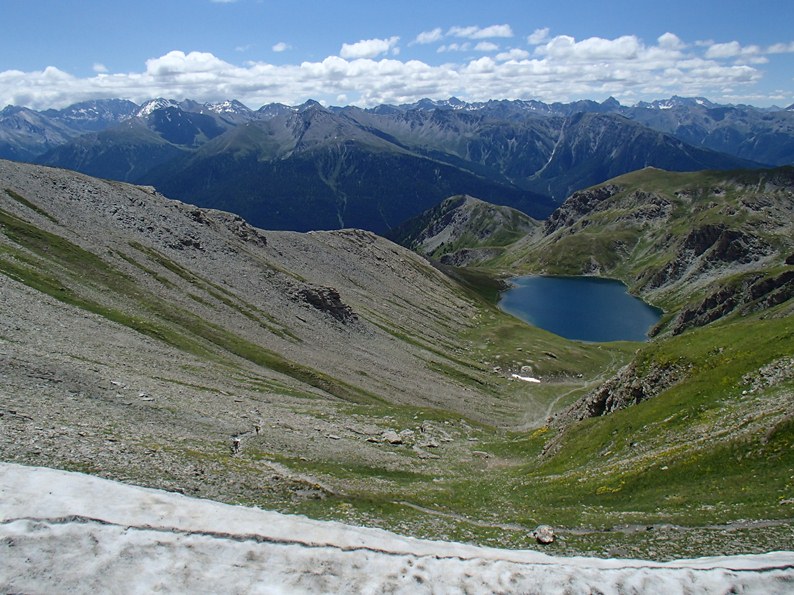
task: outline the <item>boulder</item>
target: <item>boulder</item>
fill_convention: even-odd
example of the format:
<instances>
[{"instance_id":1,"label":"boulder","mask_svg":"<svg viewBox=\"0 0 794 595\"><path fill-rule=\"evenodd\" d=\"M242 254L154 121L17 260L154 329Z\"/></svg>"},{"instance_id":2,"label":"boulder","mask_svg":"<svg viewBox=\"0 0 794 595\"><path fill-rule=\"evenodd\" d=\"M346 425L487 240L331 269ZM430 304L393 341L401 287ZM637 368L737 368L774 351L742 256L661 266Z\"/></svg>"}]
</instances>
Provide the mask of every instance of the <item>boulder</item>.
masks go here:
<instances>
[{"instance_id":1,"label":"boulder","mask_svg":"<svg viewBox=\"0 0 794 595\"><path fill-rule=\"evenodd\" d=\"M383 441L394 445L398 445L403 443L403 439L396 431L392 430L385 430L381 436Z\"/></svg>"},{"instance_id":2,"label":"boulder","mask_svg":"<svg viewBox=\"0 0 794 595\"><path fill-rule=\"evenodd\" d=\"M555 539L555 535L554 531L552 527L547 525L540 525L532 532L532 536L536 539L537 542L543 545L547 545L553 543Z\"/></svg>"}]
</instances>

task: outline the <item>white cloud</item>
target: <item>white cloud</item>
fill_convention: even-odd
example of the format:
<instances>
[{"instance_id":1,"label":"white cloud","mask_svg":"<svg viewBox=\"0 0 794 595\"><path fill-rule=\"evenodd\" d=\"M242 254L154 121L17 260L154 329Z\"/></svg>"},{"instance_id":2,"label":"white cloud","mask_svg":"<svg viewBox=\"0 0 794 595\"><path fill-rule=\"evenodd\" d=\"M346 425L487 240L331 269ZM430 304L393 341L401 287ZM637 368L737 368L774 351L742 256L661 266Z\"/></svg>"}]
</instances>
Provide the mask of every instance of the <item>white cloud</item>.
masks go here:
<instances>
[{"instance_id":1,"label":"white cloud","mask_svg":"<svg viewBox=\"0 0 794 595\"><path fill-rule=\"evenodd\" d=\"M505 52L503 52L496 55L495 59L499 61L518 60L525 60L530 57L530 53L528 51L516 48L515 48Z\"/></svg>"},{"instance_id":2,"label":"white cloud","mask_svg":"<svg viewBox=\"0 0 794 595\"><path fill-rule=\"evenodd\" d=\"M753 45L743 47L737 40L725 43L717 43L710 46L705 53L705 57L714 59L755 56L761 53L760 47Z\"/></svg>"},{"instance_id":3,"label":"white cloud","mask_svg":"<svg viewBox=\"0 0 794 595\"><path fill-rule=\"evenodd\" d=\"M473 39L506 38L514 37L510 25L505 24L503 25L494 25L483 28L475 26L462 27L456 26L449 29L447 35L451 37L455 37Z\"/></svg>"},{"instance_id":4,"label":"white cloud","mask_svg":"<svg viewBox=\"0 0 794 595\"><path fill-rule=\"evenodd\" d=\"M528 36L527 41L530 45L539 45L545 43L549 40L549 28L536 29L531 35Z\"/></svg>"},{"instance_id":5,"label":"white cloud","mask_svg":"<svg viewBox=\"0 0 794 595\"><path fill-rule=\"evenodd\" d=\"M622 36L612 40L597 37L593 37L577 42L572 36L561 35L552 39L547 43L536 48L536 53L555 59L563 59L584 61L623 60L637 59L642 48L642 44L637 37L632 35Z\"/></svg>"},{"instance_id":6,"label":"white cloud","mask_svg":"<svg viewBox=\"0 0 794 595\"><path fill-rule=\"evenodd\" d=\"M59 107L91 98L123 97L139 102L155 97L208 101L235 98L254 108L274 101L294 105L311 98L327 103L347 102L363 106L381 103L407 103L423 97L444 98L455 95L469 101L508 98L531 98L553 101L614 96L618 98L653 99L673 95L704 95L716 101L729 96L751 96L758 93L757 84L764 74L758 61L765 57L757 46L684 44L676 35L667 32L648 46L634 35L610 39L593 37L579 41L563 34L527 50L514 48L476 59L455 53L498 49L466 37L437 48L448 56L441 65L396 56L398 38L365 40L344 46L340 54L317 61L278 65L251 61L236 65L207 52L172 51L147 61L141 71L118 74L99 72L81 79L52 66L40 71L23 72L16 70L0 72L0 105L13 104L36 108ZM781 53L794 47L782 44L767 49ZM711 57L716 54L729 59Z\"/></svg>"},{"instance_id":7,"label":"white cloud","mask_svg":"<svg viewBox=\"0 0 794 595\"><path fill-rule=\"evenodd\" d=\"M390 51L394 51L399 40L399 36L393 36L387 39L374 39L364 40L351 44L344 43L340 52L340 57L353 59L360 58L372 58Z\"/></svg>"},{"instance_id":8,"label":"white cloud","mask_svg":"<svg viewBox=\"0 0 794 595\"><path fill-rule=\"evenodd\" d=\"M181 51L171 51L164 56L146 61L146 73L155 77L177 77L195 74L216 72L220 69L233 69L231 65L217 58L213 54L205 52L191 52L187 54Z\"/></svg>"},{"instance_id":9,"label":"white cloud","mask_svg":"<svg viewBox=\"0 0 794 595\"><path fill-rule=\"evenodd\" d=\"M286 51L290 49L291 49L291 45L290 45L285 42L278 42L272 46L272 51L279 53Z\"/></svg>"},{"instance_id":10,"label":"white cloud","mask_svg":"<svg viewBox=\"0 0 794 595\"><path fill-rule=\"evenodd\" d=\"M495 51L499 49L498 45L492 42L488 41L483 41L476 44L474 48L476 51L485 52L490 52Z\"/></svg>"},{"instance_id":11,"label":"white cloud","mask_svg":"<svg viewBox=\"0 0 794 595\"><path fill-rule=\"evenodd\" d=\"M438 47L437 52L441 53L448 52L459 52L468 51L472 48L470 42L458 43L453 42L453 43L443 45Z\"/></svg>"},{"instance_id":12,"label":"white cloud","mask_svg":"<svg viewBox=\"0 0 794 595\"><path fill-rule=\"evenodd\" d=\"M778 43L773 45L768 48L767 52L770 54L794 53L794 42L787 43Z\"/></svg>"},{"instance_id":13,"label":"white cloud","mask_svg":"<svg viewBox=\"0 0 794 595\"><path fill-rule=\"evenodd\" d=\"M434 43L441 40L443 37L443 30L439 27L430 31L426 31L419 34L416 38L413 43L421 44L425 44Z\"/></svg>"},{"instance_id":14,"label":"white cloud","mask_svg":"<svg viewBox=\"0 0 794 595\"><path fill-rule=\"evenodd\" d=\"M681 39L676 35L670 32L666 32L657 39L659 46L663 48L675 50L680 50L685 48L685 45Z\"/></svg>"},{"instance_id":15,"label":"white cloud","mask_svg":"<svg viewBox=\"0 0 794 595\"><path fill-rule=\"evenodd\" d=\"M104 64L100 63L94 63L92 66L92 70L96 73L107 73L108 69Z\"/></svg>"}]
</instances>

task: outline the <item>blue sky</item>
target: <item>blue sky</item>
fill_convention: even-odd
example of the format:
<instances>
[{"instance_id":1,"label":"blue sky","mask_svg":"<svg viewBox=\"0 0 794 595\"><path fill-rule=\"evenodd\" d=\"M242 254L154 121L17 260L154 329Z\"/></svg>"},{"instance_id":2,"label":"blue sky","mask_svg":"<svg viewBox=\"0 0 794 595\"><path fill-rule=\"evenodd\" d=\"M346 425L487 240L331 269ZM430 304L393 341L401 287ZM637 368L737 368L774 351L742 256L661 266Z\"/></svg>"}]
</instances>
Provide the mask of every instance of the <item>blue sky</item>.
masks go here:
<instances>
[{"instance_id":1,"label":"blue sky","mask_svg":"<svg viewBox=\"0 0 794 595\"><path fill-rule=\"evenodd\" d=\"M584 98L602 100L611 95L626 104L678 95L701 95L718 102L787 106L794 103L794 8L793 1L677 0L599 2L576 0L403 1L398 2L234 0L102 0L0 0L3 30L0 40L0 105L13 104L36 108L59 107L90 98L121 97L140 102L153 97L215 101L237 98L253 108L275 101L295 105L311 98L329 105L403 103L426 97L441 99L454 96L471 101L510 98L568 101Z\"/></svg>"}]
</instances>

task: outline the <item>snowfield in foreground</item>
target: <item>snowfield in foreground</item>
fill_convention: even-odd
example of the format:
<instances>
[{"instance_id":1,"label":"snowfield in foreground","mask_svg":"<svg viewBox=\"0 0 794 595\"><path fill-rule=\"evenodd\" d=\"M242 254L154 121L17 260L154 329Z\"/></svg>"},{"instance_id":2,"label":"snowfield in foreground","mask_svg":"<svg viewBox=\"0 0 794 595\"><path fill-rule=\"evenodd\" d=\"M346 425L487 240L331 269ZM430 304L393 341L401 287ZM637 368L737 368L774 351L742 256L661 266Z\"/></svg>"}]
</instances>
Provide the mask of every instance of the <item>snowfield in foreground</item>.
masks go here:
<instances>
[{"instance_id":1,"label":"snowfield in foreground","mask_svg":"<svg viewBox=\"0 0 794 595\"><path fill-rule=\"evenodd\" d=\"M534 551L513 551L415 539L386 532L190 498L182 495L127 485L81 474L0 462L0 592L148 593L153 591L207 593L557 593L794 593L794 552L779 552L762 555L705 558L664 563L633 560L552 557Z\"/></svg>"}]
</instances>

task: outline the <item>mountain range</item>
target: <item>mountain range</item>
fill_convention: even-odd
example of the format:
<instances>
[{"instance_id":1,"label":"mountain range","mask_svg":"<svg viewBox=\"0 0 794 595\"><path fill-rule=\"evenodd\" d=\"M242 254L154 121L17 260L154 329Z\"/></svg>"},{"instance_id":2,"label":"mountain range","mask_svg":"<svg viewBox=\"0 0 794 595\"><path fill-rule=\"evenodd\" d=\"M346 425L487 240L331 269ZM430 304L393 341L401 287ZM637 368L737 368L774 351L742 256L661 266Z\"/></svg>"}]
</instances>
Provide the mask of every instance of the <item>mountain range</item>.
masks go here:
<instances>
[{"instance_id":1,"label":"mountain range","mask_svg":"<svg viewBox=\"0 0 794 595\"><path fill-rule=\"evenodd\" d=\"M509 100L468 103L455 99L373 107L324 107L311 100L297 107L271 103L253 111L237 101L210 103L156 99L139 105L123 100L95 100L59 110L36 111L11 105L0 112L0 157L67 168L99 177L152 185L168 195L201 206L229 210L264 228L301 230L355 227L384 233L454 194L468 194L493 203L509 206L542 220L571 193L647 165L675 171L748 168L794 163L794 110L716 105L704 98L675 98L627 107L614 100L548 104L536 101Z\"/></svg>"}]
</instances>

